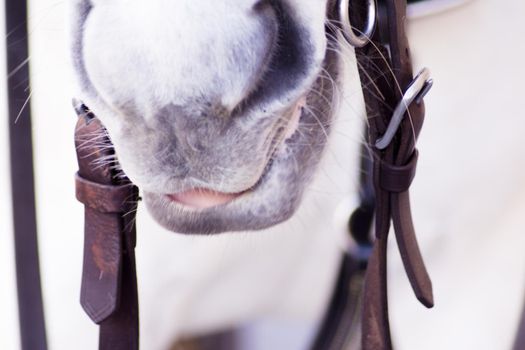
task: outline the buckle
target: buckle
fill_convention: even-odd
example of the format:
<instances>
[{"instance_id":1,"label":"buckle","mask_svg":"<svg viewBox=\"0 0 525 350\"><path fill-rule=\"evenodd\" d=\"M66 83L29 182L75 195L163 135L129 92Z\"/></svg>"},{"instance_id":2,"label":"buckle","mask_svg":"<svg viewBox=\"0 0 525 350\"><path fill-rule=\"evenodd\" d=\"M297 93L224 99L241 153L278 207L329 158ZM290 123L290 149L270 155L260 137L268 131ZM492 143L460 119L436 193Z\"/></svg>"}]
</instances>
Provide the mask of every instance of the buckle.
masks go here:
<instances>
[{"instance_id":1,"label":"buckle","mask_svg":"<svg viewBox=\"0 0 525 350\"><path fill-rule=\"evenodd\" d=\"M428 68L423 68L416 76L410 84L404 94L401 100L396 107L391 118L386 131L383 136L376 141L375 146L377 149L382 150L386 148L391 142L411 104L415 101L418 104L420 104L425 95L428 93L433 85L433 81L430 77L430 72Z\"/></svg>"},{"instance_id":2,"label":"buckle","mask_svg":"<svg viewBox=\"0 0 525 350\"><path fill-rule=\"evenodd\" d=\"M350 4L350 0L341 0L339 3L339 15L342 27L342 33L347 42L354 47L358 48L363 47L368 43L369 43L374 33L377 23L377 7L376 0L367 0L367 6L368 6L366 27L363 32L355 28L351 24L349 14ZM353 30L361 34L356 35Z\"/></svg>"}]
</instances>

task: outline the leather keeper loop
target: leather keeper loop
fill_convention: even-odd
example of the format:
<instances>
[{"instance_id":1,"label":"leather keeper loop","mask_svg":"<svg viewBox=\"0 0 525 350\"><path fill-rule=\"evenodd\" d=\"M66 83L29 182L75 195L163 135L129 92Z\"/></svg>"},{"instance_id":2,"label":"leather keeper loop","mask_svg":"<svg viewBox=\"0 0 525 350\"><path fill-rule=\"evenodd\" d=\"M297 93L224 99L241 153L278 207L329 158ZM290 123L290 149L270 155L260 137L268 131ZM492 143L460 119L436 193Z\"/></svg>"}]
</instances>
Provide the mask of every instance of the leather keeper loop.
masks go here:
<instances>
[{"instance_id":1,"label":"leather keeper loop","mask_svg":"<svg viewBox=\"0 0 525 350\"><path fill-rule=\"evenodd\" d=\"M389 192L399 193L408 191L415 176L418 157L418 151L415 149L407 164L402 166L397 166L381 161L380 178L380 185L382 189Z\"/></svg>"},{"instance_id":2,"label":"leather keeper loop","mask_svg":"<svg viewBox=\"0 0 525 350\"><path fill-rule=\"evenodd\" d=\"M132 184L118 185L105 185L86 180L77 173L75 174L76 192L76 197L78 201L95 210L102 213L119 213L126 212L129 204L126 202L134 198L134 193Z\"/></svg>"}]
</instances>

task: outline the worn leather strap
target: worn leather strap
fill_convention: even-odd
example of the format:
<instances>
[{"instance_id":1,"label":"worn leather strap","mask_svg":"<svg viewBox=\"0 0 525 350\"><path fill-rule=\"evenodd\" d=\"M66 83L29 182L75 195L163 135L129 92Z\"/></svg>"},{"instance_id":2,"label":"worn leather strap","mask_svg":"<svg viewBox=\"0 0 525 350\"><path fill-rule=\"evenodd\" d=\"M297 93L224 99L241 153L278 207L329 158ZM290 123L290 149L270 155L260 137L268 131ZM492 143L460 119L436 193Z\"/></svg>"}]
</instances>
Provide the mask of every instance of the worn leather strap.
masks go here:
<instances>
[{"instance_id":1,"label":"worn leather strap","mask_svg":"<svg viewBox=\"0 0 525 350\"><path fill-rule=\"evenodd\" d=\"M78 201L97 212L104 213L122 213L131 210L129 202L128 203L129 196L134 194L134 191L130 188L132 184L116 185L106 185L90 181L82 177L77 173L75 177L76 189L76 197Z\"/></svg>"},{"instance_id":2,"label":"worn leather strap","mask_svg":"<svg viewBox=\"0 0 525 350\"><path fill-rule=\"evenodd\" d=\"M118 177L114 169L115 163L111 160L113 151L100 122L91 116L80 116L75 132L75 139L79 168L76 178L76 196L85 206L85 230L84 253L81 294L81 305L92 320L100 326L99 349L110 350L131 350L138 349L138 305L134 250L136 238L135 227L135 214L139 190L123 177Z\"/></svg>"}]
</instances>

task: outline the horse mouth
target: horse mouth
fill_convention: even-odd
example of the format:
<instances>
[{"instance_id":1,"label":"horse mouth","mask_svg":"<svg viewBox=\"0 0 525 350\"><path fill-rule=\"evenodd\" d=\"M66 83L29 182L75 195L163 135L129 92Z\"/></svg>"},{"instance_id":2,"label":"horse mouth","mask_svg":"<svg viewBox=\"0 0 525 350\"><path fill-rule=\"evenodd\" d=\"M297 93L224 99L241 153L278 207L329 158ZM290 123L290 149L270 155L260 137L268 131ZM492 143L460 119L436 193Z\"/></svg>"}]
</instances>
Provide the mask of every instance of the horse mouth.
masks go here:
<instances>
[{"instance_id":1,"label":"horse mouth","mask_svg":"<svg viewBox=\"0 0 525 350\"><path fill-rule=\"evenodd\" d=\"M241 196L245 192L237 193L227 193L199 188L191 190L167 195L168 199L173 202L191 209L205 209L229 203Z\"/></svg>"},{"instance_id":2,"label":"horse mouth","mask_svg":"<svg viewBox=\"0 0 525 350\"><path fill-rule=\"evenodd\" d=\"M272 161L277 148L281 146L288 140L292 138L298 130L303 108L306 103L306 97L301 97L292 107L288 114L288 121L285 125L281 127L274 141L275 146L270 151L270 155L262 174L254 185L243 191L233 193L223 192L207 188L194 188L182 192L166 194L165 196L168 200L176 205L180 206L187 210L203 210L228 204L238 199L244 195L255 190L258 185L269 171L272 165Z\"/></svg>"}]
</instances>

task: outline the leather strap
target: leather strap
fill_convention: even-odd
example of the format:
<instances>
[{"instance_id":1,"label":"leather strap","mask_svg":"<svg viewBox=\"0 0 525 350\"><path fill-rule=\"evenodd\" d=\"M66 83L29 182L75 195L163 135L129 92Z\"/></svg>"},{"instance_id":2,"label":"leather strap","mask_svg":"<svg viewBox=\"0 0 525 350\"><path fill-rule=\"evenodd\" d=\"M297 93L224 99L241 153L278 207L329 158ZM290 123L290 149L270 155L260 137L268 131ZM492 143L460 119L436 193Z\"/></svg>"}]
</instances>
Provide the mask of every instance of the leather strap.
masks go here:
<instances>
[{"instance_id":1,"label":"leather strap","mask_svg":"<svg viewBox=\"0 0 525 350\"><path fill-rule=\"evenodd\" d=\"M138 198L138 189L126 179L121 177L114 171L115 163L111 160L114 156L112 147L99 120L87 113L79 118L75 132L75 139L79 168L76 178L76 198L85 205L85 231L84 254L81 293L81 304L85 311L94 322L100 325L99 349L110 350L131 350L138 349L138 304L134 249L136 241L135 224L135 214Z\"/></svg>"},{"instance_id":2,"label":"leather strap","mask_svg":"<svg viewBox=\"0 0 525 350\"><path fill-rule=\"evenodd\" d=\"M130 190L131 184L117 185L106 185L90 181L82 177L77 173L75 177L76 187L76 199L91 209L101 213L108 213L108 214L125 212L130 211L128 199L130 195Z\"/></svg>"},{"instance_id":3,"label":"leather strap","mask_svg":"<svg viewBox=\"0 0 525 350\"><path fill-rule=\"evenodd\" d=\"M28 54L27 5L26 1L14 0L5 0L5 22L6 34L7 72L9 77L7 83L10 165L11 177L16 276L21 345L22 350L46 350L47 346L40 273L35 202L31 111L29 102L30 94L27 88L30 84L29 66L27 62Z\"/></svg>"},{"instance_id":4,"label":"leather strap","mask_svg":"<svg viewBox=\"0 0 525 350\"><path fill-rule=\"evenodd\" d=\"M356 49L356 53L368 118L366 133L367 144L362 147L360 174L360 204L351 217L349 223L349 232L358 247L357 253L351 250L345 252L334 293L320 331L313 346L313 350L343 350L356 347L355 337L360 341L362 350L392 350L388 313L387 280L387 243L392 221L404 266L417 298L427 307L433 306L432 286L421 256L413 227L408 190L415 176L418 157L415 142L423 124L424 108L421 101L410 105L394 139L386 149L378 150L375 146L377 140L385 134L396 107L412 80L412 70L407 39L405 34L406 0L378 0L379 10L378 27L369 44ZM349 16L358 29L366 27L363 22L367 17L369 8L365 1L354 1L350 3ZM356 293L354 287L364 284L364 291ZM375 229L375 242L371 240L372 225ZM361 312L361 325L356 319ZM355 334L360 325L361 336Z\"/></svg>"},{"instance_id":5,"label":"leather strap","mask_svg":"<svg viewBox=\"0 0 525 350\"><path fill-rule=\"evenodd\" d=\"M361 312L362 298L362 350L383 350L392 349L388 317L387 280L387 243L390 227L392 222L406 272L418 299L429 308L433 305L432 287L419 250L412 221L408 191L414 177L418 155L415 144L424 120L424 108L422 103L412 103L394 139L386 149L363 152L362 163L372 176L361 178L361 205L352 216L349 226L351 234L360 247L358 254L347 251L343 259L338 281L330 307L314 346L315 350L344 349L351 345L359 326L356 318ZM81 300L83 307L94 321L101 324L100 349L138 349L138 313L134 255L135 235L132 215L124 216L125 208L135 209L137 190L126 182L115 181L110 165L93 166L94 161L111 156L110 144L98 145L89 143L89 139L104 131L99 122L85 111L86 118L80 118L76 135L80 169L77 179L77 196L86 206L85 250ZM407 40L404 29L405 22L406 0L383 0L379 2L380 12L379 27L372 39L373 44L356 50L368 117L368 140L371 150L386 130L395 107L412 81L412 70ZM375 211L375 239L372 249L369 233ZM128 207L125 198L134 198Z\"/></svg>"},{"instance_id":6,"label":"leather strap","mask_svg":"<svg viewBox=\"0 0 525 350\"><path fill-rule=\"evenodd\" d=\"M406 10L406 0L384 0L378 2L379 8L378 26L372 39L372 43L362 48L357 48L356 52L367 110L369 146L373 151L373 178L376 201L375 231L376 239L366 274L362 323L362 350L392 349L388 318L387 281L386 276L388 235L392 221L403 264L416 296L426 307L433 307L432 286L417 243L410 207L409 187L414 177L418 154L414 146L424 121L424 107L422 102L410 104L393 141L383 150L376 150L375 142L385 133L395 108L402 98L403 94L412 82L413 76L408 42L405 32Z\"/></svg>"},{"instance_id":7,"label":"leather strap","mask_svg":"<svg viewBox=\"0 0 525 350\"><path fill-rule=\"evenodd\" d=\"M379 158L380 166L380 176L379 180L381 189L387 192L400 193L408 191L413 180L414 179L417 165L418 153L416 149L407 164L399 166L385 162Z\"/></svg>"}]
</instances>

